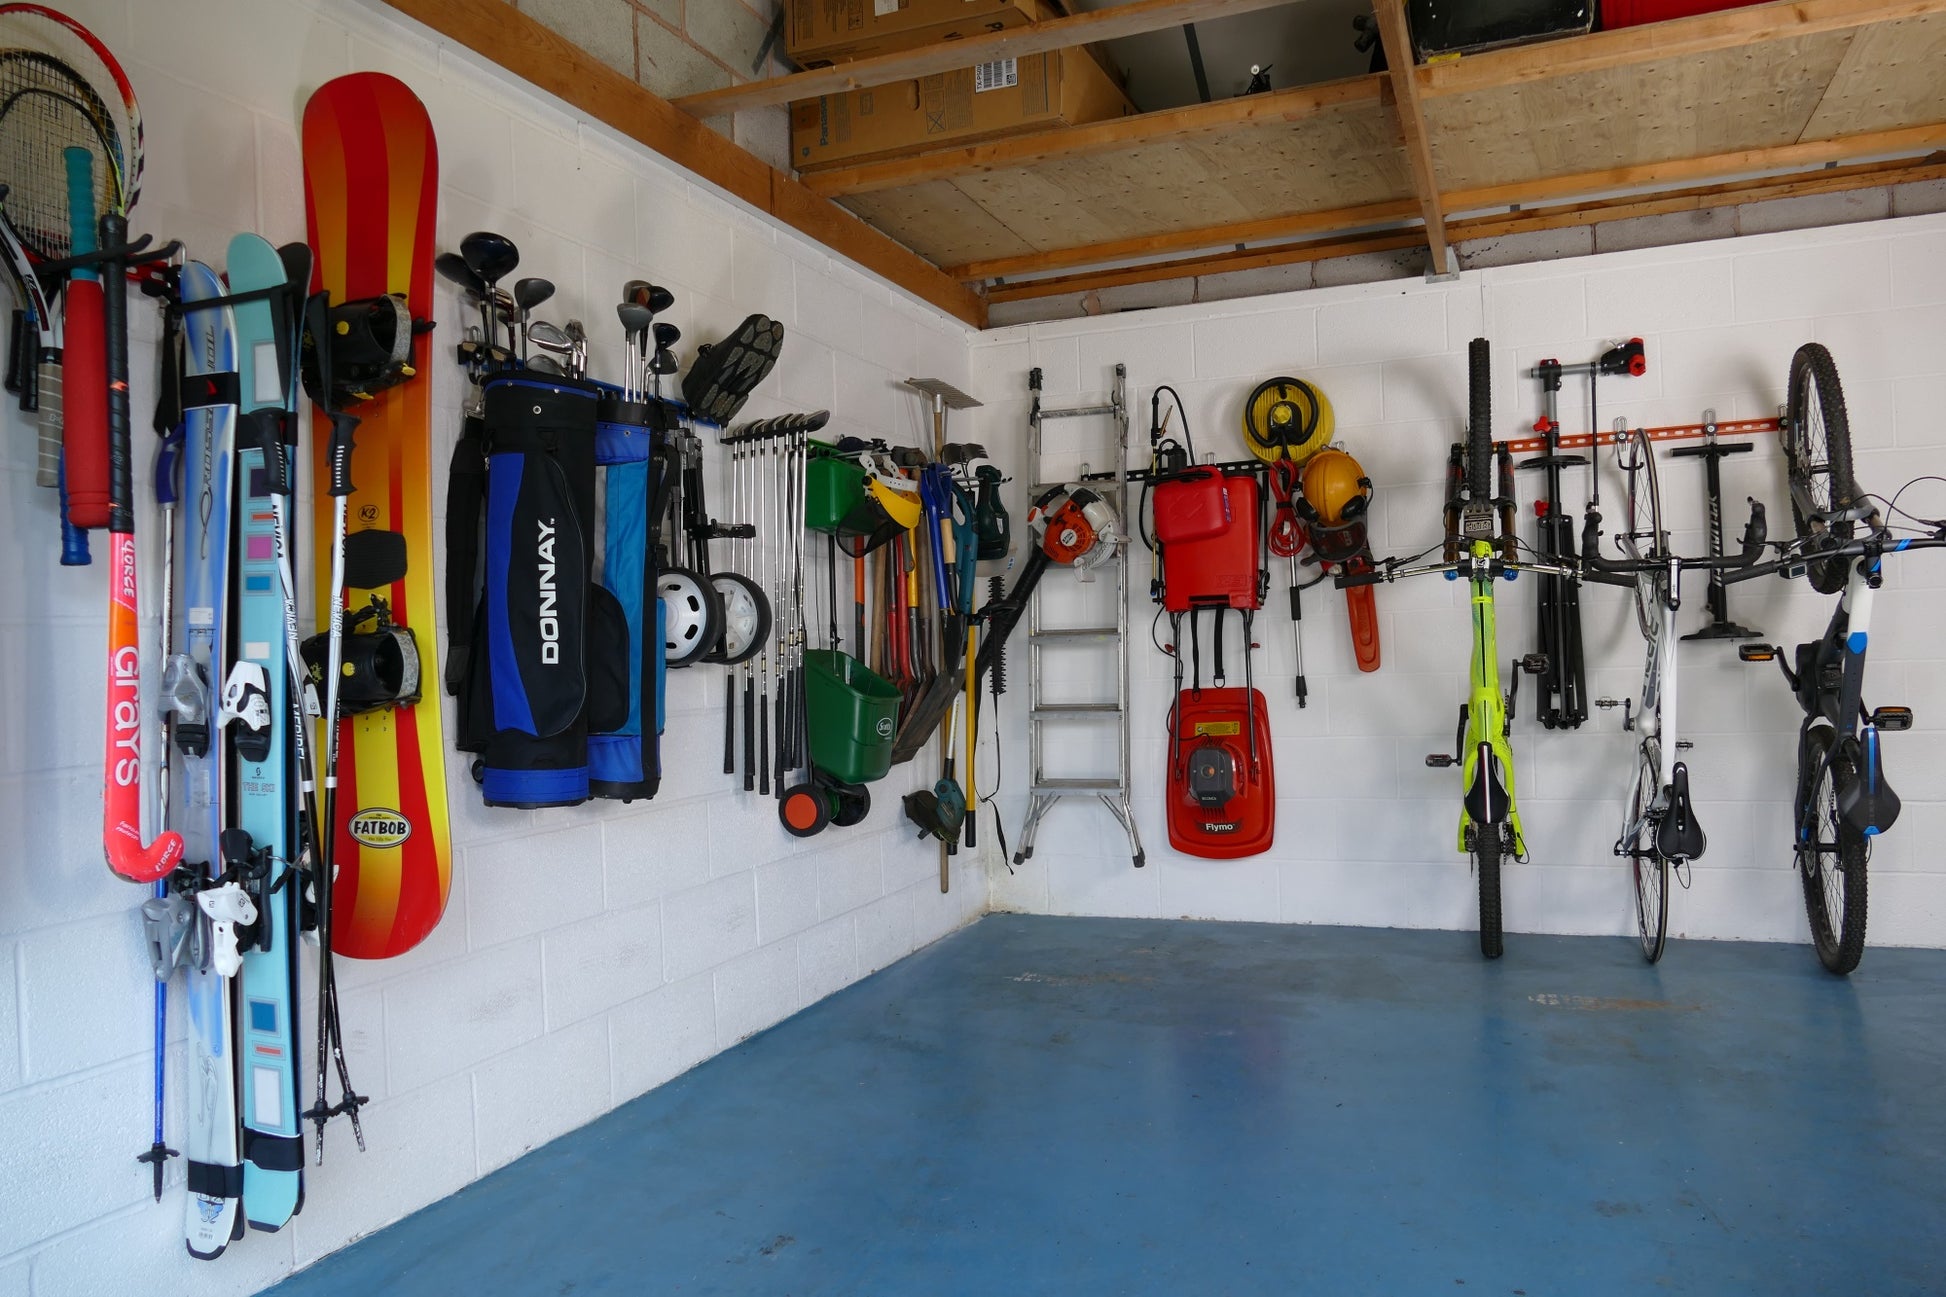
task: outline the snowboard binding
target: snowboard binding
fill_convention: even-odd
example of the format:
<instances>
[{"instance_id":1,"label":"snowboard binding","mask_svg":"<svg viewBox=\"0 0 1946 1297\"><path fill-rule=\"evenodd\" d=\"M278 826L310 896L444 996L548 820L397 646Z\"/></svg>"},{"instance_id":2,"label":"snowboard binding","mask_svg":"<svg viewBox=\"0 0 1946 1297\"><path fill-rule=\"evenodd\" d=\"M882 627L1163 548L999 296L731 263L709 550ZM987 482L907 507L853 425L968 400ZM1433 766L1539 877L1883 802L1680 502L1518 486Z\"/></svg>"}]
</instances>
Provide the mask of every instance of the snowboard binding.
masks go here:
<instances>
[{"instance_id":1,"label":"snowboard binding","mask_svg":"<svg viewBox=\"0 0 1946 1297\"><path fill-rule=\"evenodd\" d=\"M340 715L351 715L417 704L422 694L422 661L412 629L394 623L388 601L374 594L367 605L344 619L338 684ZM321 633L306 640L301 647L313 689L322 694L325 687L329 652L329 635Z\"/></svg>"},{"instance_id":2,"label":"snowboard binding","mask_svg":"<svg viewBox=\"0 0 1946 1297\"><path fill-rule=\"evenodd\" d=\"M433 321L412 319L404 294L388 294L331 306L320 293L307 308L302 370L304 386L314 400L332 410L342 410L368 400L416 375L412 360L413 338L434 328ZM318 362L320 336L329 348L328 363L321 368Z\"/></svg>"}]
</instances>

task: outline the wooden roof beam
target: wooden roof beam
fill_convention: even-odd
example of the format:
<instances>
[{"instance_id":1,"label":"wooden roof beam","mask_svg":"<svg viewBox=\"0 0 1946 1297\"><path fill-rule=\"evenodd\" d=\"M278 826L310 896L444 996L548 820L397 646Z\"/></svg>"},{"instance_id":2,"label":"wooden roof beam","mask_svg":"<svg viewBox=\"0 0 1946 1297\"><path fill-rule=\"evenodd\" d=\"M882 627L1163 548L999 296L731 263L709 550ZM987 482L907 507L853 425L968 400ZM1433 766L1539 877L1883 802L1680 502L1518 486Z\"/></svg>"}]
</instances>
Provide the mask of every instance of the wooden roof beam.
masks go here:
<instances>
[{"instance_id":1,"label":"wooden roof beam","mask_svg":"<svg viewBox=\"0 0 1946 1297\"><path fill-rule=\"evenodd\" d=\"M678 98L673 105L695 117L704 118L968 68L997 59L1016 58L1288 5L1292 0L1136 0L1129 4L927 46L868 57L836 65Z\"/></svg>"},{"instance_id":2,"label":"wooden roof beam","mask_svg":"<svg viewBox=\"0 0 1946 1297\"><path fill-rule=\"evenodd\" d=\"M1946 178L1946 162L1922 159L1836 169L1826 169L1659 194L1640 195L1456 220L1448 228L1454 241L1501 237L1531 231L1565 228L1678 211L1695 211L1788 197L1839 192ZM1409 232L1379 231L1357 236L1337 234L1297 243L998 285L989 289L989 301L999 303L1325 259L1331 257L1420 246L1425 242L1415 229Z\"/></svg>"},{"instance_id":3,"label":"wooden roof beam","mask_svg":"<svg viewBox=\"0 0 1946 1297\"><path fill-rule=\"evenodd\" d=\"M1470 55L1417 68L1415 77L1424 98L1465 93L1756 44L1796 38L1946 12L1946 0L1788 0Z\"/></svg>"},{"instance_id":4,"label":"wooden roof beam","mask_svg":"<svg viewBox=\"0 0 1946 1297\"><path fill-rule=\"evenodd\" d=\"M898 188L958 176L1081 157L1154 142L1174 143L1233 128L1294 122L1344 106L1371 102L1381 97L1385 83L1382 76L1371 75L1227 99L1097 123L1040 130L981 143L935 150L916 155L805 173L799 179L809 190L830 197Z\"/></svg>"},{"instance_id":5,"label":"wooden roof beam","mask_svg":"<svg viewBox=\"0 0 1946 1297\"><path fill-rule=\"evenodd\" d=\"M917 297L978 328L985 325L985 301L921 257L744 150L502 0L384 0L392 8L568 104L581 115L608 126Z\"/></svg>"},{"instance_id":6,"label":"wooden roof beam","mask_svg":"<svg viewBox=\"0 0 1946 1297\"><path fill-rule=\"evenodd\" d=\"M1374 0L1374 10L1379 24L1402 139L1421 212L1431 256L1430 269L1433 275L1444 276L1454 271L1449 252L1438 182L1416 76L1412 44L1404 0Z\"/></svg>"}]
</instances>

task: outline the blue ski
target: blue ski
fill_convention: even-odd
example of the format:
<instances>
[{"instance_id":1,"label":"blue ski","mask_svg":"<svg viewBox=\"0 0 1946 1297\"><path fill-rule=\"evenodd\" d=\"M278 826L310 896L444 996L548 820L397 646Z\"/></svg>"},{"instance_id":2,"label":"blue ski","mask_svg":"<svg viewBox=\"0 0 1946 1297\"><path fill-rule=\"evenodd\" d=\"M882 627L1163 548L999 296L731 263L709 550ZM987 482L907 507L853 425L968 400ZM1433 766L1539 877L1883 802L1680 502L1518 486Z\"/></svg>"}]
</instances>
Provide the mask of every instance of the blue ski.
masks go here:
<instances>
[{"instance_id":1,"label":"blue ski","mask_svg":"<svg viewBox=\"0 0 1946 1297\"><path fill-rule=\"evenodd\" d=\"M238 642L224 701L236 763L236 824L248 834L258 922L242 954L240 1049L244 1211L252 1229L281 1230L301 1206L303 1165L296 1012L299 877L290 865L298 856L294 743L300 741L294 721L286 620L284 500L290 488L286 435L295 382L294 322L285 297L276 311L267 296L233 304L238 364L236 566L233 593ZM239 234L228 245L229 290L238 298L286 286L286 269L273 245L256 234Z\"/></svg>"}]
</instances>

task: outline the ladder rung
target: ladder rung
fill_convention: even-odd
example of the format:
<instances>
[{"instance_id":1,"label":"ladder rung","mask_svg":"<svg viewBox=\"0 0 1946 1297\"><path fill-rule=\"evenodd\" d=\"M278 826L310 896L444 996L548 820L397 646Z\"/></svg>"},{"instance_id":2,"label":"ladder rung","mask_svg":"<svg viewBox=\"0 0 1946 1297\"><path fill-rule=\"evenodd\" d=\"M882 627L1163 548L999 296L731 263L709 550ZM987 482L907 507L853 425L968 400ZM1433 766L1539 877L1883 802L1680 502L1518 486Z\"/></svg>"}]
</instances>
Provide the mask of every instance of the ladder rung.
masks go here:
<instances>
[{"instance_id":1,"label":"ladder rung","mask_svg":"<svg viewBox=\"0 0 1946 1297\"><path fill-rule=\"evenodd\" d=\"M1043 778L1032 783L1031 792L1037 794L1053 794L1123 792L1123 786L1119 780L1110 778Z\"/></svg>"},{"instance_id":2,"label":"ladder rung","mask_svg":"<svg viewBox=\"0 0 1946 1297\"><path fill-rule=\"evenodd\" d=\"M1118 714L1123 710L1118 703L1045 703L1030 708L1030 716L1059 715L1087 715Z\"/></svg>"},{"instance_id":3,"label":"ladder rung","mask_svg":"<svg viewBox=\"0 0 1946 1297\"><path fill-rule=\"evenodd\" d=\"M1082 640L1106 638L1119 638L1121 633L1118 627L1099 627L1044 629L1029 632L1029 638L1033 640Z\"/></svg>"},{"instance_id":4,"label":"ladder rung","mask_svg":"<svg viewBox=\"0 0 1946 1297\"><path fill-rule=\"evenodd\" d=\"M1112 404L1099 404L1099 405L1059 408L1041 408L1038 415L1042 420L1075 417L1084 417L1115 414L1119 408Z\"/></svg>"}]
</instances>

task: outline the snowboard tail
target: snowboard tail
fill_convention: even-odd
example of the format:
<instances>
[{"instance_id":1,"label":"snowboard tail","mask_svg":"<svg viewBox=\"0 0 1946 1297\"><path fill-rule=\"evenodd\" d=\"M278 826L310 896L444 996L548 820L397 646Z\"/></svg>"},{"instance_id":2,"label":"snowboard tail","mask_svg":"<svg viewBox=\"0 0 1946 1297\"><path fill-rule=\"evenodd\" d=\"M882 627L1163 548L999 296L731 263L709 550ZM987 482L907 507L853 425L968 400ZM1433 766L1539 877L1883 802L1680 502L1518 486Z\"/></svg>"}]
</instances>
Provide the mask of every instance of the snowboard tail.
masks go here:
<instances>
[{"instance_id":1,"label":"snowboard tail","mask_svg":"<svg viewBox=\"0 0 1946 1297\"><path fill-rule=\"evenodd\" d=\"M312 287L336 303L402 293L413 320L430 319L438 174L436 146L424 108L402 82L380 73L360 73L332 80L314 93L304 112L303 139L308 233L316 258ZM332 896L332 948L338 954L367 959L395 957L422 942L443 915L450 887L451 858L442 716L436 699L425 704L381 708L342 718L334 851L338 872ZM402 537L407 560L403 575L375 589L347 588L344 614L348 633L359 613L382 601L392 621L411 630L428 665L435 645L430 382L421 376L380 392L348 411L359 418L347 516L350 546L362 532L393 532ZM320 626L328 616L331 594L327 538L334 526L332 496L316 493ZM316 482L329 482L329 418L320 413L313 442ZM426 373L431 339L423 333L413 339L413 372Z\"/></svg>"}]
</instances>

